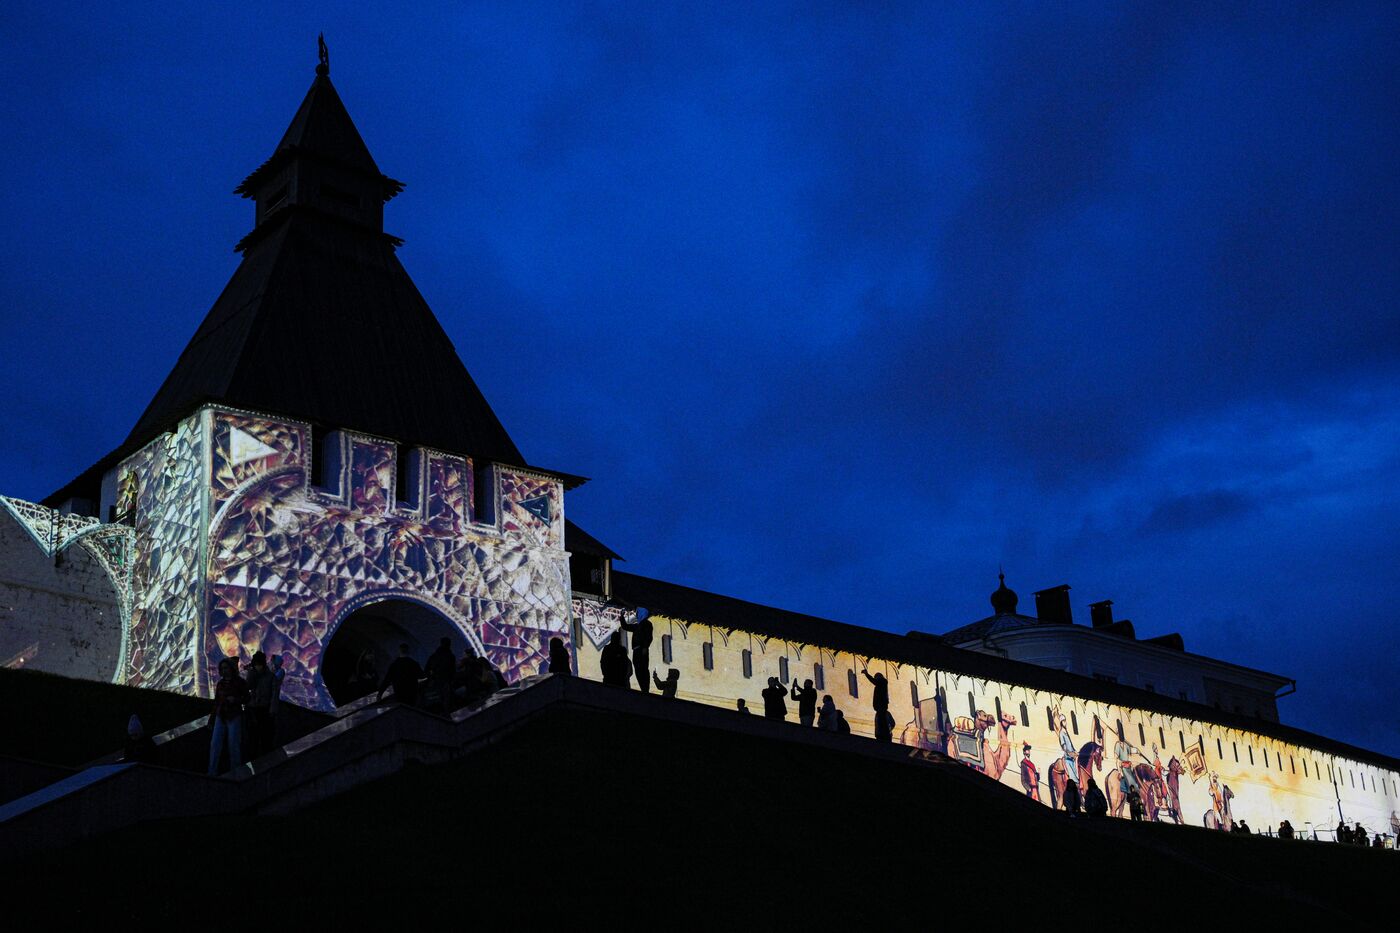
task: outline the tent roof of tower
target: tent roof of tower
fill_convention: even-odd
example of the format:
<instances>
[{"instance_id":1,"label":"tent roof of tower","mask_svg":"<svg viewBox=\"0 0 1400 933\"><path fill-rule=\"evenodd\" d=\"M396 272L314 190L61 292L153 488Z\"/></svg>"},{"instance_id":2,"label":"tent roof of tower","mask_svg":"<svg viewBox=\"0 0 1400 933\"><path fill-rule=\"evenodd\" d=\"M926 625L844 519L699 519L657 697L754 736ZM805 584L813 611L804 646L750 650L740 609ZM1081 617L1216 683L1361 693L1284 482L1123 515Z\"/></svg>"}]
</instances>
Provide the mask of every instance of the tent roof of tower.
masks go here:
<instances>
[{"instance_id":1,"label":"tent roof of tower","mask_svg":"<svg viewBox=\"0 0 1400 933\"><path fill-rule=\"evenodd\" d=\"M123 444L44 501L55 506L72 497L96 498L104 472L205 404L215 403L309 422L321 429L348 429L473 458L477 461L529 466L460 359L453 344L395 254L398 241L374 226L337 216L314 203L296 203L265 211L254 231L239 244L244 258ZM327 75L319 72L272 158L239 187L248 195L259 174L280 160L318 159L356 170L370 183L383 178L387 199L402 186L381 175ZM528 363L534 359L528 334L517 345L500 349ZM556 476L570 488L586 481L582 477L529 467Z\"/></svg>"},{"instance_id":2,"label":"tent roof of tower","mask_svg":"<svg viewBox=\"0 0 1400 933\"><path fill-rule=\"evenodd\" d=\"M253 197L261 180L274 173L289 161L300 156L318 159L373 176L381 181L383 201L387 201L402 191L404 184L385 175L380 171L327 74L318 74L271 157L245 178L234 191L245 197Z\"/></svg>"}]
</instances>

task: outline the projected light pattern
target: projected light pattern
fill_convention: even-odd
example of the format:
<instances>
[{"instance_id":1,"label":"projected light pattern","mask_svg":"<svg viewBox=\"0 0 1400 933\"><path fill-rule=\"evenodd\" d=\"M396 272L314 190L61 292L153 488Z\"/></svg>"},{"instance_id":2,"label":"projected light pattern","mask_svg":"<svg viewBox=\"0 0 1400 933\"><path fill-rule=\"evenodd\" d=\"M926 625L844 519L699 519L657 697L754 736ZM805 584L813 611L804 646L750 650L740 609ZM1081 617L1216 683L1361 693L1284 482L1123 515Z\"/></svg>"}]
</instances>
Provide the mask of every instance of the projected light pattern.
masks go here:
<instances>
[{"instance_id":1,"label":"projected light pattern","mask_svg":"<svg viewBox=\"0 0 1400 933\"><path fill-rule=\"evenodd\" d=\"M419 599L453 622L512 681L543 669L550 637L569 639L568 568L562 545L562 491L558 480L516 469L492 468L496 526L472 522L472 470L464 459L426 450L402 463L392 442L347 432L335 434L327 442L340 469L323 490L308 484L307 426L219 410L212 416L211 496L217 511L210 528L207 633L202 646L203 670L214 670L221 656L247 657L257 650L283 655L288 674L283 693L295 702L326 708L332 701L317 677L325 646L350 608L376 595ZM406 480L407 502L396 499L397 469L413 470ZM547 519L530 501L551 503Z\"/></svg>"},{"instance_id":2,"label":"projected light pattern","mask_svg":"<svg viewBox=\"0 0 1400 933\"><path fill-rule=\"evenodd\" d=\"M175 430L154 440L122 464L119 474L119 511L131 513L137 530L132 563L132 606L125 681L131 685L181 692L195 692L200 684L196 649L200 617L202 509L203 413L197 413L178 424Z\"/></svg>"},{"instance_id":3,"label":"projected light pattern","mask_svg":"<svg viewBox=\"0 0 1400 933\"><path fill-rule=\"evenodd\" d=\"M1301 833L1310 822L1327 838L1341 816L1374 832L1393 833L1392 818L1400 809L1400 772L1209 721L1210 710L1202 707L1199 720L1072 696L808 644L795 643L702 620L675 618L652 606L656 640L668 639L670 661L654 646L651 654L653 667L680 669L680 697L731 709L741 696L757 714L764 708L760 694L770 676L788 675L783 682L820 680L819 691L832 697L858 735L874 736L870 688L861 671L882 672L889 681L890 711L896 720L894 738L916 754L938 751L1049 806L1062 806L1065 781L1093 779L1107 797L1112 815L1128 817L1122 777L1137 785L1151 820L1225 829L1244 818L1256 832L1276 827L1285 818ZM574 611L589 639L579 645L579 675L600 679L599 648L617 626L617 613L592 599L576 598ZM797 719L795 703L788 701L789 722Z\"/></svg>"}]
</instances>

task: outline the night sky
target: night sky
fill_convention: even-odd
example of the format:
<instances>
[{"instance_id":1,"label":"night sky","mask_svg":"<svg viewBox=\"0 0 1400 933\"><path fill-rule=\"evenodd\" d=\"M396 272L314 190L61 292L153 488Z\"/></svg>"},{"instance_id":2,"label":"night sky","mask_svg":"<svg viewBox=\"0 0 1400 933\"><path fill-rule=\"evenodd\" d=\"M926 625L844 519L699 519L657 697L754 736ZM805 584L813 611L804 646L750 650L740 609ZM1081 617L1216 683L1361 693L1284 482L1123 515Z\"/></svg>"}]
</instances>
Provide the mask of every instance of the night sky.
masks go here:
<instances>
[{"instance_id":1,"label":"night sky","mask_svg":"<svg viewBox=\"0 0 1400 933\"><path fill-rule=\"evenodd\" d=\"M987 615L999 562L1030 612L1032 590L1069 582L1078 621L1104 597L1145 636L1180 630L1189 649L1297 678L1299 692L1279 703L1286 722L1399 755L1400 551L1400 5L1261 5L1253 16L1207 4L1170 15L1143 6L920 4L898 11L808 4L657 9L510 4L373 6L358 14L287 3L152 6L7 2L1 22L0 340L0 492L37 500L122 441L238 263L232 245L252 227L253 207L230 190L270 154L313 78L316 32L327 33L333 80L382 170L409 186L387 209L386 229L406 239L400 256L513 437L532 463L594 477L569 498L569 515L628 559L621 569L886 630L945 630Z\"/></svg>"}]
</instances>

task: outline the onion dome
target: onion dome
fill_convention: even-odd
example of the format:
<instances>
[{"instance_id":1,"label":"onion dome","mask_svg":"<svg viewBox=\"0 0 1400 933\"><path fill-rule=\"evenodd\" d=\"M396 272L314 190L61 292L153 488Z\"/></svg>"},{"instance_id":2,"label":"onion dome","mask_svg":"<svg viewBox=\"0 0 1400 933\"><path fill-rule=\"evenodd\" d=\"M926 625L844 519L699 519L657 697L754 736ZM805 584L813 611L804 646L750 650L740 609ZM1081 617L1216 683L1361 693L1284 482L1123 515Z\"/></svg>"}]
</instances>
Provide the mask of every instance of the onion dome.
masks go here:
<instances>
[{"instance_id":1,"label":"onion dome","mask_svg":"<svg viewBox=\"0 0 1400 933\"><path fill-rule=\"evenodd\" d=\"M1004 579L1004 573L999 573L999 586L990 598L995 615L1007 615L1014 614L1018 603L1018 598L1016 593L1005 585Z\"/></svg>"}]
</instances>

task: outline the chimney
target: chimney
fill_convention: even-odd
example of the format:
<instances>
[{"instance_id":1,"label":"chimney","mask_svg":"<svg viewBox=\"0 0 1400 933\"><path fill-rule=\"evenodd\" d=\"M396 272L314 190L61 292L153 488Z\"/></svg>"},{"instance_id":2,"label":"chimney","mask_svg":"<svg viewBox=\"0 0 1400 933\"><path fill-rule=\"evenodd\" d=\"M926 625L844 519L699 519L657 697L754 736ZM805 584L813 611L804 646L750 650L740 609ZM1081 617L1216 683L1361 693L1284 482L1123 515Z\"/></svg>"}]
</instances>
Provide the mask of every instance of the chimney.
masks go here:
<instances>
[{"instance_id":1,"label":"chimney","mask_svg":"<svg viewBox=\"0 0 1400 933\"><path fill-rule=\"evenodd\" d=\"M1092 626L1096 629L1108 627L1113 623L1112 600L1104 600L1090 604Z\"/></svg>"},{"instance_id":2,"label":"chimney","mask_svg":"<svg viewBox=\"0 0 1400 933\"><path fill-rule=\"evenodd\" d=\"M1070 585L1064 584L1034 593L1037 616L1040 622L1056 624L1072 624L1072 614L1069 596Z\"/></svg>"}]
</instances>

